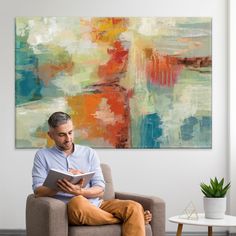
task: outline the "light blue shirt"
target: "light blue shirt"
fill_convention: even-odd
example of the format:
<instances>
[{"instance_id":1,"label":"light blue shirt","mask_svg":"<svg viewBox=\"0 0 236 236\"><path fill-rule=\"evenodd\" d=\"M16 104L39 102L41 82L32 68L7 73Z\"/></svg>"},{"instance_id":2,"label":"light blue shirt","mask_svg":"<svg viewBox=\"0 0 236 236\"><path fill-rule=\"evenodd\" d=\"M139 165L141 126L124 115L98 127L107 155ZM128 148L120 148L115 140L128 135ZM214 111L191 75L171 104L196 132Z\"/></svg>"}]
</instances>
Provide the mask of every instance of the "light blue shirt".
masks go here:
<instances>
[{"instance_id":1,"label":"light blue shirt","mask_svg":"<svg viewBox=\"0 0 236 236\"><path fill-rule=\"evenodd\" d=\"M34 191L38 187L43 185L44 180L45 180L50 169L52 168L64 171L68 171L69 168L77 169L83 172L88 172L95 171L94 175L86 187L87 188L94 186L99 186L105 189L105 183L100 165L100 161L96 152L94 149L84 146L74 144L74 151L71 155L67 156L60 150L56 147L48 148L44 148L37 151L35 156L34 161L32 172L33 183L32 187ZM54 197L63 201L68 202L74 195L62 192L58 192ZM101 200L98 198L90 198L89 200L93 205L99 206Z\"/></svg>"}]
</instances>

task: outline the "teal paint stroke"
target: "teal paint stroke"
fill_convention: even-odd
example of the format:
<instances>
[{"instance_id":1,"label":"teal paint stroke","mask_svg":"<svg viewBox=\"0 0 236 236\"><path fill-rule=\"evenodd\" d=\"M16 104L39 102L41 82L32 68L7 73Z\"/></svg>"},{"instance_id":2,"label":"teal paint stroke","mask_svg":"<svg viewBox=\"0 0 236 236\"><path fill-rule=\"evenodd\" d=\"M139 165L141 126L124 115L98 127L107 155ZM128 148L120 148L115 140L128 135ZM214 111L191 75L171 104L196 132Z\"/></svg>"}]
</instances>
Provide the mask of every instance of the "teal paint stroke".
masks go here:
<instances>
[{"instance_id":1,"label":"teal paint stroke","mask_svg":"<svg viewBox=\"0 0 236 236\"><path fill-rule=\"evenodd\" d=\"M38 100L42 98L41 91L42 88L44 87L43 82L39 78L36 72L36 68L38 67L38 58L34 55L32 50L30 49L28 44L25 41L25 37L21 37L17 36L16 43L15 60L16 76L16 80L15 84L16 88L16 105L18 105L26 103L32 101Z\"/></svg>"},{"instance_id":2,"label":"teal paint stroke","mask_svg":"<svg viewBox=\"0 0 236 236\"><path fill-rule=\"evenodd\" d=\"M158 114L154 113L155 114L149 114L144 116L141 123L141 134L140 132L141 138L141 143L140 147L143 148L160 148L160 143L159 138L160 138L162 134L162 130L161 125L162 123L160 118Z\"/></svg>"}]
</instances>

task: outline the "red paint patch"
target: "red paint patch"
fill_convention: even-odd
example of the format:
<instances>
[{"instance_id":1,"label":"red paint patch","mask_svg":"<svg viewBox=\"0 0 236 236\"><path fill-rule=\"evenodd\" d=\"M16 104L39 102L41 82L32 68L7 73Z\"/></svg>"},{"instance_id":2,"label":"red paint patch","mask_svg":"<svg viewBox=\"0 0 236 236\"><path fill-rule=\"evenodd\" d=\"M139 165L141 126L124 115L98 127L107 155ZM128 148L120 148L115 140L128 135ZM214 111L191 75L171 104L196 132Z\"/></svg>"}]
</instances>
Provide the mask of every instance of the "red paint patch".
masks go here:
<instances>
[{"instance_id":1,"label":"red paint patch","mask_svg":"<svg viewBox=\"0 0 236 236\"><path fill-rule=\"evenodd\" d=\"M159 85L165 87L173 87L176 82L181 71L182 71L183 65L179 64L178 62L178 58L171 56L163 56L157 53L158 52L153 52L150 49L146 51L147 63L146 70L147 78L148 76L150 82L155 85Z\"/></svg>"},{"instance_id":2,"label":"red paint patch","mask_svg":"<svg viewBox=\"0 0 236 236\"><path fill-rule=\"evenodd\" d=\"M100 65L98 69L98 73L99 77L104 78L110 77L116 74L125 72L127 71L128 51L128 50L123 47L120 41L115 41L113 45L113 48L108 49L107 51L110 56L110 57L109 61L105 64L104 65Z\"/></svg>"}]
</instances>

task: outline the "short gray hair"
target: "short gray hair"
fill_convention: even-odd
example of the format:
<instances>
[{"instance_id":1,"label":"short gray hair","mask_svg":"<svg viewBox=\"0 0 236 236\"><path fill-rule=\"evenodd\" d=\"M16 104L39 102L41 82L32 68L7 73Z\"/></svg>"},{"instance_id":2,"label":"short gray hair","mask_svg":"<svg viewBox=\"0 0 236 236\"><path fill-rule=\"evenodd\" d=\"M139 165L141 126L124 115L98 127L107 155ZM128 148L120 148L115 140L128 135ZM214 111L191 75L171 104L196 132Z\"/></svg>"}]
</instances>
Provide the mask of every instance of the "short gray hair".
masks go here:
<instances>
[{"instance_id":1,"label":"short gray hair","mask_svg":"<svg viewBox=\"0 0 236 236\"><path fill-rule=\"evenodd\" d=\"M58 111L60 112L55 112L49 117L48 122L49 127L54 128L55 128L60 125L63 124L67 123L70 119L71 121L71 117L66 113L62 112Z\"/></svg>"}]
</instances>

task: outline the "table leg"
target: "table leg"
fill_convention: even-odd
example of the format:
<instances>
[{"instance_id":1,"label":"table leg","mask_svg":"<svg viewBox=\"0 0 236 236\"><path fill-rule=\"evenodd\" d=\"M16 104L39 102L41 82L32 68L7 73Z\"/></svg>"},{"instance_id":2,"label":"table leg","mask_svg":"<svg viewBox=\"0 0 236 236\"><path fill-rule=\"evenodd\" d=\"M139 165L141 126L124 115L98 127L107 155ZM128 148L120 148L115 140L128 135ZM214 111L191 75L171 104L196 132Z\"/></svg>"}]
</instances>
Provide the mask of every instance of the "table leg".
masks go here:
<instances>
[{"instance_id":1,"label":"table leg","mask_svg":"<svg viewBox=\"0 0 236 236\"><path fill-rule=\"evenodd\" d=\"M213 235L212 230L212 226L208 226L208 236L212 236Z\"/></svg>"},{"instance_id":2,"label":"table leg","mask_svg":"<svg viewBox=\"0 0 236 236\"><path fill-rule=\"evenodd\" d=\"M177 231L176 236L181 236L182 234L182 232L183 224L180 223L179 222Z\"/></svg>"}]
</instances>

